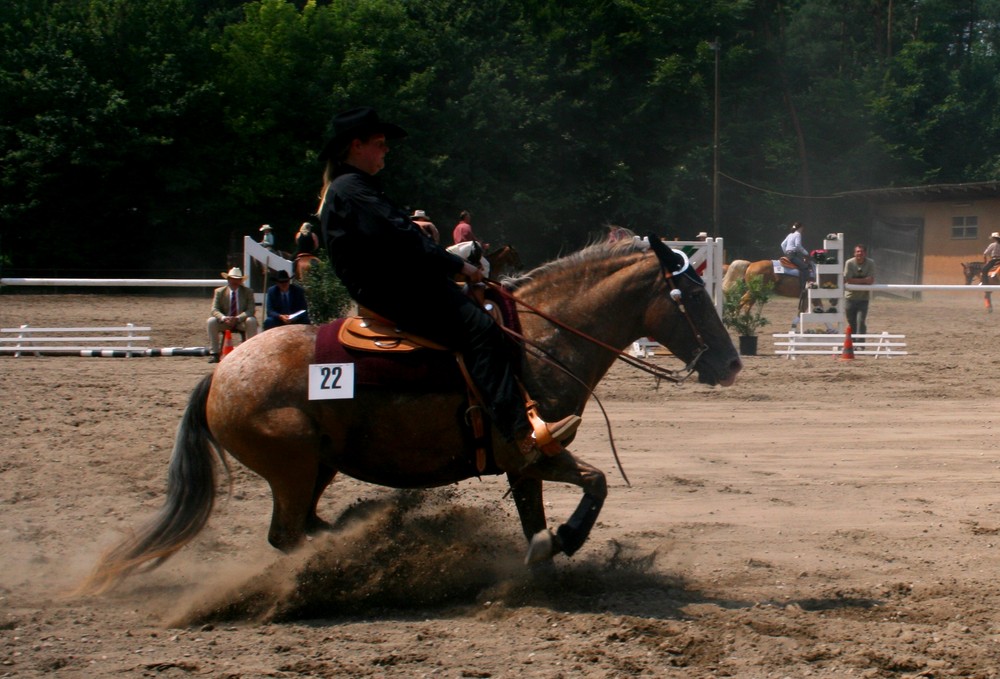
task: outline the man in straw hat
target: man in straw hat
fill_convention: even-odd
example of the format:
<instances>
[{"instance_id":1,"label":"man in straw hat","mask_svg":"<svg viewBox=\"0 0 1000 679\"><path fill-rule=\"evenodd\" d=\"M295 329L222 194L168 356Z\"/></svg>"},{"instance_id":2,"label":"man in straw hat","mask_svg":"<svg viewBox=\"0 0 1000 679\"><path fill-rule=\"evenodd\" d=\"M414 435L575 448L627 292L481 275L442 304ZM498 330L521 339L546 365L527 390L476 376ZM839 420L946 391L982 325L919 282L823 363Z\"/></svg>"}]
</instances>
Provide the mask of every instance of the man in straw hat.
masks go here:
<instances>
[{"instance_id":1,"label":"man in straw hat","mask_svg":"<svg viewBox=\"0 0 1000 679\"><path fill-rule=\"evenodd\" d=\"M227 281L227 285L215 289L213 299L211 315L207 322L207 328L210 346L210 363L218 363L220 356L220 338L226 330L243 333L247 340L256 334L258 327L255 311L255 304L253 292L243 284L245 277L240 268L234 267L220 275Z\"/></svg>"},{"instance_id":2,"label":"man in straw hat","mask_svg":"<svg viewBox=\"0 0 1000 679\"><path fill-rule=\"evenodd\" d=\"M410 217L413 222L418 226L422 232L436 244L440 244L440 235L436 225L432 223L424 210L415 210Z\"/></svg>"},{"instance_id":3,"label":"man in straw hat","mask_svg":"<svg viewBox=\"0 0 1000 679\"><path fill-rule=\"evenodd\" d=\"M274 250L274 237L272 228L269 224L265 224L260 227L259 231L262 232L260 243L263 247L269 250Z\"/></svg>"},{"instance_id":4,"label":"man in straw hat","mask_svg":"<svg viewBox=\"0 0 1000 679\"><path fill-rule=\"evenodd\" d=\"M319 156L326 164L320 210L324 241L334 269L353 299L403 328L461 352L499 433L529 459L536 458L538 445L528 420L524 402L515 381L516 349L490 317L454 284L454 276L462 273L473 285L482 282L481 269L440 247L422 233L408 215L387 199L375 175L384 167L390 141L408 136L401 127L381 120L374 109L363 107L340 113L332 119L332 135ZM545 452L557 452L575 433L581 418L570 413L557 422L544 424L552 441Z\"/></svg>"}]
</instances>

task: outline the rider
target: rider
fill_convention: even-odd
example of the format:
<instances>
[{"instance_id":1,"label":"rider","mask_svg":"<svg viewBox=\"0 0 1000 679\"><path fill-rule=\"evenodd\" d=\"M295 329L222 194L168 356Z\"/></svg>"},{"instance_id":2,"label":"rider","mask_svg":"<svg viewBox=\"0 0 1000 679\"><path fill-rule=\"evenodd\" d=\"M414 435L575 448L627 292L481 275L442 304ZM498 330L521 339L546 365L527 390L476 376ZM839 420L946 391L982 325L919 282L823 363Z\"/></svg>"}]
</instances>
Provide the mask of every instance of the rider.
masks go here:
<instances>
[{"instance_id":1,"label":"rider","mask_svg":"<svg viewBox=\"0 0 1000 679\"><path fill-rule=\"evenodd\" d=\"M399 327L452 348L460 352L500 434L515 445L529 461L536 457L538 446L515 380L516 349L493 320L454 283L454 276L461 273L473 283L482 282L482 270L426 239L408 216L385 197L380 183L374 176L383 168L389 141L408 136L401 127L382 121L372 108L360 107L335 115L332 122L333 134L318 157L326 163L319 211L326 248L336 273L355 301L392 320ZM543 423L557 450L573 436L581 421L575 413L553 423Z\"/></svg>"},{"instance_id":2,"label":"rider","mask_svg":"<svg viewBox=\"0 0 1000 679\"><path fill-rule=\"evenodd\" d=\"M993 232L990 237L991 241L982 254L984 263L981 276L981 285L988 284L989 272L1000 263L1000 232Z\"/></svg>"},{"instance_id":3,"label":"rider","mask_svg":"<svg viewBox=\"0 0 1000 679\"><path fill-rule=\"evenodd\" d=\"M797 221L791 225L791 231L784 239L781 244L781 252L797 267L799 274L799 288L800 296L810 276L809 252L802 246L802 233L803 227L801 223Z\"/></svg>"},{"instance_id":4,"label":"rider","mask_svg":"<svg viewBox=\"0 0 1000 679\"><path fill-rule=\"evenodd\" d=\"M312 231L312 224L308 222L303 222L298 231L296 237L296 258L305 255L315 255L319 245L318 237Z\"/></svg>"}]
</instances>

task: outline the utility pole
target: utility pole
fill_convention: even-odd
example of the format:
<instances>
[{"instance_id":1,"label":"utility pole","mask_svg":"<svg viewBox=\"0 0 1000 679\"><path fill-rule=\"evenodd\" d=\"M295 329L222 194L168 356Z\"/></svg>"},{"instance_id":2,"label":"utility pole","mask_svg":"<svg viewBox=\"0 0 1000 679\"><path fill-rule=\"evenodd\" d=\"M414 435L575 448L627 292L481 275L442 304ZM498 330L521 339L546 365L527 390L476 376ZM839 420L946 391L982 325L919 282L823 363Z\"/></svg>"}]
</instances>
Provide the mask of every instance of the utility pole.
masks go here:
<instances>
[{"instance_id":1,"label":"utility pole","mask_svg":"<svg viewBox=\"0 0 1000 679\"><path fill-rule=\"evenodd\" d=\"M717 36L710 46L714 53L714 104L713 127L713 205L712 209L713 221L712 236L717 239L720 235L719 230L719 66L721 45L719 37Z\"/></svg>"}]
</instances>

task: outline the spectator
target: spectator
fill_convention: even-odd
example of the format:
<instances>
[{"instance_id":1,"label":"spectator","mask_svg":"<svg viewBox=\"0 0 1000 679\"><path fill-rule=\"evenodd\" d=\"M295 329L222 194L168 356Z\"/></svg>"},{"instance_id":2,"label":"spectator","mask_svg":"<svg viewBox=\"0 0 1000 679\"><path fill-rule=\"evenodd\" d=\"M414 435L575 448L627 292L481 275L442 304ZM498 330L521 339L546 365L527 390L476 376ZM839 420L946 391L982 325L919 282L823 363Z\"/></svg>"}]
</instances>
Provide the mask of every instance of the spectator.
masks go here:
<instances>
[{"instance_id":1,"label":"spectator","mask_svg":"<svg viewBox=\"0 0 1000 679\"><path fill-rule=\"evenodd\" d=\"M848 325L852 328L852 332L858 334L867 334L867 316L871 292L867 290L845 290L845 311ZM844 271L844 282L859 285L872 285L875 281L875 263L867 257L866 247L858 243L854 250L854 257L846 261Z\"/></svg>"},{"instance_id":2,"label":"spectator","mask_svg":"<svg viewBox=\"0 0 1000 679\"><path fill-rule=\"evenodd\" d=\"M440 243L440 237L438 229L430 220L424 210L415 210L410 219L419 227L422 232L436 244Z\"/></svg>"},{"instance_id":3,"label":"spectator","mask_svg":"<svg viewBox=\"0 0 1000 679\"><path fill-rule=\"evenodd\" d=\"M210 346L210 363L218 363L220 359L220 339L225 330L243 333L247 340L256 334L258 325L255 315L255 304L253 292L243 284L245 277L239 267L232 267L229 272L220 275L227 280L227 285L215 289L211 315L207 321L207 327Z\"/></svg>"},{"instance_id":4,"label":"spectator","mask_svg":"<svg viewBox=\"0 0 1000 679\"><path fill-rule=\"evenodd\" d=\"M263 234L259 243L265 248L272 251L274 250L274 236L272 227L268 224L264 224L259 229Z\"/></svg>"},{"instance_id":5,"label":"spectator","mask_svg":"<svg viewBox=\"0 0 1000 679\"><path fill-rule=\"evenodd\" d=\"M309 324L309 320L306 297L303 289L291 283L291 278L288 272L280 269L275 276L275 283L267 290L265 298L265 310L266 314L263 324L264 331L283 325L294 324Z\"/></svg>"}]
</instances>

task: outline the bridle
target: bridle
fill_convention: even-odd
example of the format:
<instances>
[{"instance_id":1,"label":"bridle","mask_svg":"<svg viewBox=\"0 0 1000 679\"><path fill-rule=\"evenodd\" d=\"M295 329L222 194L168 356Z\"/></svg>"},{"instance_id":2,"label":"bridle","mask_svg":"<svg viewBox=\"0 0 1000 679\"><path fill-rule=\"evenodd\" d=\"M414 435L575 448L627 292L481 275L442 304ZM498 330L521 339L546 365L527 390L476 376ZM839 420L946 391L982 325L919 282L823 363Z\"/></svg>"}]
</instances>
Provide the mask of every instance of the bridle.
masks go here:
<instances>
[{"instance_id":1,"label":"bridle","mask_svg":"<svg viewBox=\"0 0 1000 679\"><path fill-rule=\"evenodd\" d=\"M656 246L652 246L659 261L662 275L670 288L669 297L688 324L698 344L698 348L693 357L683 368L670 370L633 356L547 314L536 307L514 296L499 283L492 280L487 281L487 285L515 305L524 308L560 328L612 353L616 359L657 378L679 385L688 379L695 370L698 361L709 348L683 302L683 293L677 285L674 277L684 274L690 267L690 260L684 252L676 250L671 251L683 260L676 271L670 271ZM544 354L549 361L554 361L561 370L569 371L538 344L509 328L503 328L509 335Z\"/></svg>"},{"instance_id":2,"label":"bridle","mask_svg":"<svg viewBox=\"0 0 1000 679\"><path fill-rule=\"evenodd\" d=\"M676 271L670 271L665 261L670 250L651 233L648 239L660 265L661 273L670 288L669 297L686 320L699 345L694 357L681 369L669 370L628 354L574 327L568 325L515 296L495 280L487 280L485 284L516 307L523 307L554 325L612 353L615 358L657 378L657 387L661 378L679 385L692 374L699 359L709 349L683 302L683 292L677 287L675 276L686 275L696 283L700 282L689 273L690 260L684 252L676 250L671 251L682 259ZM557 358L536 342L507 326L501 326L502 330L515 339L535 351L539 359L554 366L586 389L589 396L594 398L604 417L609 437L609 441L616 464L626 484L632 486L621 463L614 440L609 417L602 403L593 390Z\"/></svg>"}]
</instances>

